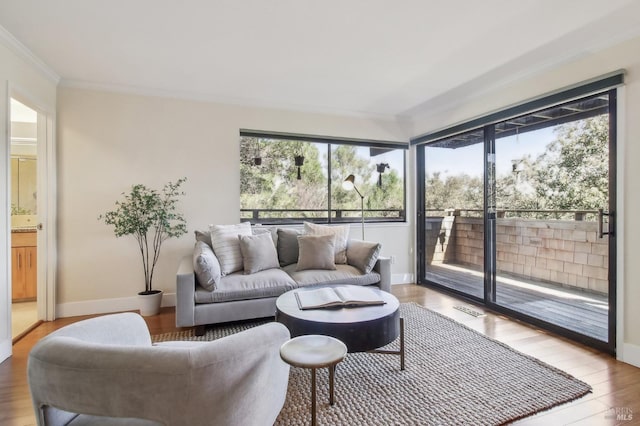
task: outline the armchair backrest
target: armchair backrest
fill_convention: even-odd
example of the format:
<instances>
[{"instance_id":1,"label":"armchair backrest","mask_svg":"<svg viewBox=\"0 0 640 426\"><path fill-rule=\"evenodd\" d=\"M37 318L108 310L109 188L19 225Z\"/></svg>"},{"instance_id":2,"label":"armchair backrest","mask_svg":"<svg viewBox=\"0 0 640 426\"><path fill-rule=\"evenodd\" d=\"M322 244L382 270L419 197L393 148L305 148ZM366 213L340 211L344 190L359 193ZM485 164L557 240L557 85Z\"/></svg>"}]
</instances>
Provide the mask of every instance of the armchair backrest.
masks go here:
<instances>
[{"instance_id":1,"label":"armchair backrest","mask_svg":"<svg viewBox=\"0 0 640 426\"><path fill-rule=\"evenodd\" d=\"M153 346L144 320L136 314L116 314L76 323L51 334L36 344L29 355L28 378L35 410L40 425L46 424L48 406L66 412L109 417L145 419L168 425L220 425L272 424L283 406L287 388L289 367L279 358L279 348L289 337L289 331L279 323L271 323L211 342L195 342L176 345Z\"/></svg>"}]
</instances>

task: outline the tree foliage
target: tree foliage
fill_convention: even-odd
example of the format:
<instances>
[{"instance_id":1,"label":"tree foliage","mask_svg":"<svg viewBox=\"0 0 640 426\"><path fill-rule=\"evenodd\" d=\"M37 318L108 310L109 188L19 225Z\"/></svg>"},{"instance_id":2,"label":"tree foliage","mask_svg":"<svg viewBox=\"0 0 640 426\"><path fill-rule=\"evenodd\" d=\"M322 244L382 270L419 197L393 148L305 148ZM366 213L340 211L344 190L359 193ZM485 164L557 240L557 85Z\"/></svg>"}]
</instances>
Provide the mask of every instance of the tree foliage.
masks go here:
<instances>
[{"instance_id":1,"label":"tree foliage","mask_svg":"<svg viewBox=\"0 0 640 426\"><path fill-rule=\"evenodd\" d=\"M348 145L330 145L298 141L242 137L240 144L241 168L241 209L281 209L286 211L264 213L267 218L284 218L293 216L314 217L327 217L329 191L328 166L330 155L331 167L331 209L353 210L352 216L360 216L360 197L353 191L347 191L342 188L342 182L350 173L355 175L357 188L365 197L365 210L376 210L366 214L377 217L394 214L377 210L400 210L404 208L404 187L403 178L394 170L385 173L382 188L375 184L378 175L375 166L369 159L358 154L356 147ZM304 164L301 168L301 179L297 180L297 169L293 161L296 155L304 155ZM261 164L256 165L255 157L261 158ZM307 211L291 213L297 210Z\"/></svg>"},{"instance_id":2,"label":"tree foliage","mask_svg":"<svg viewBox=\"0 0 640 426\"><path fill-rule=\"evenodd\" d=\"M246 137L242 137L240 149L241 159L241 208L246 209L279 209L290 210L295 209L308 210L305 215L314 216L313 210L326 210L327 206L326 176L323 172L321 153L315 145L298 141L280 140ZM297 169L293 158L298 155L304 156L304 164L300 169L302 179L297 180ZM286 217L286 214L270 212L269 217ZM261 164L257 165L253 162L256 157L261 158Z\"/></svg>"},{"instance_id":3,"label":"tree foliage","mask_svg":"<svg viewBox=\"0 0 640 426\"><path fill-rule=\"evenodd\" d=\"M535 195L540 202L541 208L562 210L569 209L581 209L590 210L607 207L608 201L608 115L599 116L559 126L556 140L549 144L546 151L531 165L533 177L535 184Z\"/></svg>"},{"instance_id":4,"label":"tree foliage","mask_svg":"<svg viewBox=\"0 0 640 426\"><path fill-rule=\"evenodd\" d=\"M529 155L513 160L514 172L496 177L497 209L570 210L595 210L608 206L608 116L606 114L556 126L555 139L547 145L546 150L533 160ZM426 176L426 193L427 209L438 210L448 208L474 209L483 207L483 183L482 179L464 174L443 177L439 172Z\"/></svg>"}]
</instances>

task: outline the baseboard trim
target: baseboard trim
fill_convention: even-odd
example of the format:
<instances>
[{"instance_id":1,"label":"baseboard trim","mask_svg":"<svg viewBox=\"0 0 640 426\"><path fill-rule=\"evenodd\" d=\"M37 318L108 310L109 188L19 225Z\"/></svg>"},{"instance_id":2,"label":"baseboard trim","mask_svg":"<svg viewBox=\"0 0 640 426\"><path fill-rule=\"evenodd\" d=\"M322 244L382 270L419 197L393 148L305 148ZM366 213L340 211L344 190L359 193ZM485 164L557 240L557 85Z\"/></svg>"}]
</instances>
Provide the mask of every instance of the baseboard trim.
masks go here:
<instances>
[{"instance_id":1,"label":"baseboard trim","mask_svg":"<svg viewBox=\"0 0 640 426\"><path fill-rule=\"evenodd\" d=\"M623 357L618 359L624 362L635 366L640 368L640 346L628 343L625 343L623 347L622 356Z\"/></svg>"},{"instance_id":2,"label":"baseboard trim","mask_svg":"<svg viewBox=\"0 0 640 426\"><path fill-rule=\"evenodd\" d=\"M8 358L12 355L12 343L10 338L7 339L0 342L0 363L7 359Z\"/></svg>"},{"instance_id":3,"label":"baseboard trim","mask_svg":"<svg viewBox=\"0 0 640 426\"><path fill-rule=\"evenodd\" d=\"M398 274L392 274L391 279L391 281L392 285L399 284L408 284L415 283L414 278L414 274L410 273L400 273Z\"/></svg>"},{"instance_id":4,"label":"baseboard trim","mask_svg":"<svg viewBox=\"0 0 640 426\"><path fill-rule=\"evenodd\" d=\"M139 308L136 295L132 297L90 300L86 301L64 303L56 305L56 318L60 318L86 315L111 313L127 311L137 311ZM162 307L168 307L175 306L176 293L164 293L162 300Z\"/></svg>"}]
</instances>

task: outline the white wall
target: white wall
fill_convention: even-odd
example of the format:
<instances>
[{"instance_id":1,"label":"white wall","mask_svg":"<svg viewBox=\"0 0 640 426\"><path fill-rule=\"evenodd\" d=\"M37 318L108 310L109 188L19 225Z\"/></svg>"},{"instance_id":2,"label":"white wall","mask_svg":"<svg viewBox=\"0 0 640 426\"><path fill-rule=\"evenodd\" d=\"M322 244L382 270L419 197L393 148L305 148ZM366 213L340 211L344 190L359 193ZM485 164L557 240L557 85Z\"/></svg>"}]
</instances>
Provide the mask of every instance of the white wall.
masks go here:
<instances>
[{"instance_id":1,"label":"white wall","mask_svg":"<svg viewBox=\"0 0 640 426\"><path fill-rule=\"evenodd\" d=\"M640 91L640 37L609 48L577 59L520 82L514 83L472 99L456 99L453 105L444 106L437 111L432 111L415 121L412 134L416 135L450 126L507 106L620 69L626 69L625 83L619 102L618 151L618 220L622 226L618 226L618 277L619 299L618 308L622 314L619 323L618 357L640 367L640 311L637 306L640 301L640 262L635 261L640 257L640 222L637 218L640 207L640 170L637 166L640 162Z\"/></svg>"},{"instance_id":2,"label":"white wall","mask_svg":"<svg viewBox=\"0 0 640 426\"><path fill-rule=\"evenodd\" d=\"M142 270L136 243L132 237L114 238L111 228L98 221L99 214L113 208L115 200L133 184L138 183L159 187L167 181L186 176L185 195L180 204L188 223L189 235L165 242L153 286L168 293L175 293L175 274L180 258L192 249L194 229L207 229L209 223L226 224L239 222L239 128L407 142L409 136L399 123L361 118L287 112L145 96L111 93L60 87L58 94L58 249L58 314L64 316L126 308L135 294L143 289ZM395 255L397 260L393 267L394 274L412 273L414 263L412 254L413 228L407 224L367 226L367 238L382 241L384 255ZM353 226L353 236L359 235L359 227Z\"/></svg>"},{"instance_id":3,"label":"white wall","mask_svg":"<svg viewBox=\"0 0 640 426\"><path fill-rule=\"evenodd\" d=\"M0 233L0 361L4 360L11 352L10 304L11 298L11 292L9 278L10 262L10 247L9 216L10 200L8 191L9 173L9 146L7 125L10 90L20 94L42 109L54 112L56 101L56 83L42 73L34 66L28 63L19 56L4 43L0 40L0 162L1 166L0 181ZM0 36L5 37L4 32Z\"/></svg>"}]
</instances>

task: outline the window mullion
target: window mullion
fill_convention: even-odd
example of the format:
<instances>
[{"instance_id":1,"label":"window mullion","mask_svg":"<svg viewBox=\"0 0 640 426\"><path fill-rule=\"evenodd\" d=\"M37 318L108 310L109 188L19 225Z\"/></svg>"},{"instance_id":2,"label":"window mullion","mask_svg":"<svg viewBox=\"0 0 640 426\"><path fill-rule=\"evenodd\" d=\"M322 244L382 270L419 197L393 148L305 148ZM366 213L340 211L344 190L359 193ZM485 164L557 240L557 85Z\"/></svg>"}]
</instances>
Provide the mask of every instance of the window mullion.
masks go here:
<instances>
[{"instance_id":1,"label":"window mullion","mask_svg":"<svg viewBox=\"0 0 640 426\"><path fill-rule=\"evenodd\" d=\"M332 218L331 214L332 210L332 193L331 189L332 183L332 158L331 154L332 150L331 151L332 145L327 143L327 190L328 196L327 209L328 207L327 215L328 223L332 223Z\"/></svg>"}]
</instances>

